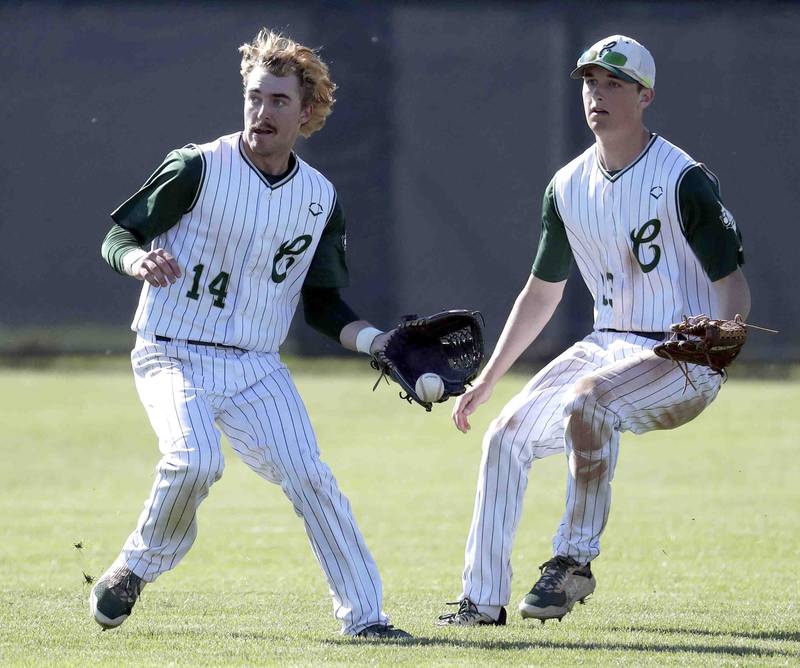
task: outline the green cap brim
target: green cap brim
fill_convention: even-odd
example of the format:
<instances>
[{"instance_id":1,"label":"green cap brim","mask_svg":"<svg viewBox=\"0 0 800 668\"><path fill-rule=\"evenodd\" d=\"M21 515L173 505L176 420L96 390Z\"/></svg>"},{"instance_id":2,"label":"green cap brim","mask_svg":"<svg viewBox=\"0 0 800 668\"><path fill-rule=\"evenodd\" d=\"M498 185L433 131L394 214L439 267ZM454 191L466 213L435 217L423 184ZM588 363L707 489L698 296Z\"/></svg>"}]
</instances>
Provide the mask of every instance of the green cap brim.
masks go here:
<instances>
[{"instance_id":1,"label":"green cap brim","mask_svg":"<svg viewBox=\"0 0 800 668\"><path fill-rule=\"evenodd\" d=\"M613 73L617 77L623 81L630 83L641 83L619 69L602 61L593 61L582 64L570 73L570 78L575 79L581 79L583 74L583 70L594 65L599 66Z\"/></svg>"}]
</instances>

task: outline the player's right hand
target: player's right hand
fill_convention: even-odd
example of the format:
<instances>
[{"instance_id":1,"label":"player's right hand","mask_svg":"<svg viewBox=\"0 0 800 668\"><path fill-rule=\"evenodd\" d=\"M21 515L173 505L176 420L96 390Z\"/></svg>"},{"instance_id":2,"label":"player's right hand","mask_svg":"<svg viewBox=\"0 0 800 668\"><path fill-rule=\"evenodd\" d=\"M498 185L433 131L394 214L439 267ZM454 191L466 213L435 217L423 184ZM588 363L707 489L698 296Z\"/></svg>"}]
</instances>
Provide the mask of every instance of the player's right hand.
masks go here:
<instances>
[{"instance_id":1,"label":"player's right hand","mask_svg":"<svg viewBox=\"0 0 800 668\"><path fill-rule=\"evenodd\" d=\"M454 406L452 414L452 418L456 428L463 433L467 433L471 427L469 423L468 416L475 412L478 406L486 402L491 396L494 385L490 383L478 379L472 387L468 388L466 392L458 397Z\"/></svg>"},{"instance_id":2,"label":"player's right hand","mask_svg":"<svg viewBox=\"0 0 800 668\"><path fill-rule=\"evenodd\" d=\"M133 267L134 277L147 282L154 287L165 287L176 282L183 275L175 258L166 250L159 248L146 253Z\"/></svg>"}]
</instances>

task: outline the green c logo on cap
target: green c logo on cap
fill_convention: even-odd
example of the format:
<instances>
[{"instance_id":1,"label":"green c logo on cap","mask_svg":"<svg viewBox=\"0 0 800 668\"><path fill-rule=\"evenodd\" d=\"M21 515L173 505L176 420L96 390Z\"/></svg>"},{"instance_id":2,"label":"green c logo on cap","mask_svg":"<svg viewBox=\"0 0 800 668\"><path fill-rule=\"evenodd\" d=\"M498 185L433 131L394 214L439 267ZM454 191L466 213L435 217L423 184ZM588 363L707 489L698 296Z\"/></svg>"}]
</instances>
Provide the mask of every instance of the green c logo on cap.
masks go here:
<instances>
[{"instance_id":1,"label":"green c logo on cap","mask_svg":"<svg viewBox=\"0 0 800 668\"><path fill-rule=\"evenodd\" d=\"M612 66L624 66L627 62L627 58L624 54L610 50L616 45L616 42L612 42L604 47L599 53L596 49L590 49L583 53L578 60L578 64L581 65L598 60L600 60Z\"/></svg>"},{"instance_id":2,"label":"green c logo on cap","mask_svg":"<svg viewBox=\"0 0 800 668\"><path fill-rule=\"evenodd\" d=\"M627 62L627 57L620 53L612 51L608 51L601 56L601 60L604 62L614 66L624 66Z\"/></svg>"}]
</instances>

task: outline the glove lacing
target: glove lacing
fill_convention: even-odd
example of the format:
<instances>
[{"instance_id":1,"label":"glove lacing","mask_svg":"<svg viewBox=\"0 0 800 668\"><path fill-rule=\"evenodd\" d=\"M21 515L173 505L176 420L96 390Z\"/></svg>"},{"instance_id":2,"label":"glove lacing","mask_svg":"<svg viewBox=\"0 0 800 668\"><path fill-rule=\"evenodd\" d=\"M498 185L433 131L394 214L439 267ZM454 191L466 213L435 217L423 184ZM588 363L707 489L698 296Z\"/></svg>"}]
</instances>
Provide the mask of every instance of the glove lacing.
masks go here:
<instances>
[{"instance_id":1,"label":"glove lacing","mask_svg":"<svg viewBox=\"0 0 800 668\"><path fill-rule=\"evenodd\" d=\"M375 370L380 371L380 375L373 386L373 392L375 391L382 380L385 380L386 384L390 385L386 372L386 368L391 366L388 360L384 358L384 362L386 366L383 366L374 359L370 360L370 366ZM400 398L405 400L410 404L414 402L409 393L405 393L401 390L399 393Z\"/></svg>"},{"instance_id":2,"label":"glove lacing","mask_svg":"<svg viewBox=\"0 0 800 668\"><path fill-rule=\"evenodd\" d=\"M376 381L373 387L373 392L376 390L381 381L381 380L385 380L387 385L390 384L385 370L375 359L370 360L370 365L375 371L380 371L380 375Z\"/></svg>"}]
</instances>

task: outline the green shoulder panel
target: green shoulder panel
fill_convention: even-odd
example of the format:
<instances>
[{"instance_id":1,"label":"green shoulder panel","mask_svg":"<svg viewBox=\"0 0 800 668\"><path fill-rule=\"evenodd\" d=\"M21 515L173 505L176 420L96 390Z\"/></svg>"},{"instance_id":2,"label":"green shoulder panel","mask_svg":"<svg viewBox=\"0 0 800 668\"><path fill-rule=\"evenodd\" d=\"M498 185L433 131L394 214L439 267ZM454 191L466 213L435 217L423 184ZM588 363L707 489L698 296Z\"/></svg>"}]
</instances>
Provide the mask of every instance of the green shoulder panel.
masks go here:
<instances>
[{"instance_id":1,"label":"green shoulder panel","mask_svg":"<svg viewBox=\"0 0 800 668\"><path fill-rule=\"evenodd\" d=\"M677 195L682 228L686 239L710 279L716 281L726 277L744 263L744 258L741 233L733 217L721 200L717 179L700 164L687 169L680 182Z\"/></svg>"},{"instance_id":2,"label":"green shoulder panel","mask_svg":"<svg viewBox=\"0 0 800 668\"><path fill-rule=\"evenodd\" d=\"M111 217L118 225L134 234L143 246L175 225L185 213L190 212L196 201L203 180L204 162L201 152L193 144L169 153L162 163L137 192L111 213Z\"/></svg>"},{"instance_id":3,"label":"green shoulder panel","mask_svg":"<svg viewBox=\"0 0 800 668\"><path fill-rule=\"evenodd\" d=\"M346 229L345 218L338 197L332 212L321 237L305 279L304 286L320 288L340 288L349 286L349 274L346 262Z\"/></svg>"},{"instance_id":4,"label":"green shoulder panel","mask_svg":"<svg viewBox=\"0 0 800 668\"><path fill-rule=\"evenodd\" d=\"M547 187L543 198L541 231L537 253L532 268L532 274L542 280L549 282L561 282L568 278L573 259L572 251L568 241L563 221L558 211L555 199L553 179Z\"/></svg>"}]
</instances>

